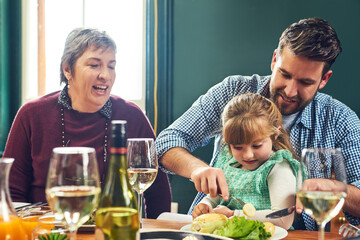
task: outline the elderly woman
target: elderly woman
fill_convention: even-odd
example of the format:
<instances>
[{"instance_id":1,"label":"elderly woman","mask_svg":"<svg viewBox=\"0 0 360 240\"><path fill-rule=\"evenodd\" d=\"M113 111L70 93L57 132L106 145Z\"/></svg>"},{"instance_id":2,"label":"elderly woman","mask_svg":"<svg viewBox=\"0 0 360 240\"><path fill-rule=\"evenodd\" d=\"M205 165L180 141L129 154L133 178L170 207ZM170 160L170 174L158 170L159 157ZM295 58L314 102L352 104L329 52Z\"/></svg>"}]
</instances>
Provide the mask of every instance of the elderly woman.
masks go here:
<instances>
[{"instance_id":1,"label":"elderly woman","mask_svg":"<svg viewBox=\"0 0 360 240\"><path fill-rule=\"evenodd\" d=\"M30 202L46 201L45 194L46 179L49 166L49 162L53 148L63 146L85 146L95 148L102 182L104 182L108 164L109 156L110 125L112 120L128 120L128 138L155 138L153 130L147 118L138 106L119 97L110 94L116 76L115 69L116 61L115 57L116 49L115 43L106 33L94 29L80 28L72 31L67 38L60 68L61 76L61 83L65 83L63 90L49 94L27 103L21 107L15 118L10 131L4 153L4 157L10 157L15 158L10 174L9 184L11 195L13 201ZM171 193L167 175L159 169L156 180L148 190L144 192L146 214L148 218L156 218L161 212L170 211Z\"/></svg>"}]
</instances>

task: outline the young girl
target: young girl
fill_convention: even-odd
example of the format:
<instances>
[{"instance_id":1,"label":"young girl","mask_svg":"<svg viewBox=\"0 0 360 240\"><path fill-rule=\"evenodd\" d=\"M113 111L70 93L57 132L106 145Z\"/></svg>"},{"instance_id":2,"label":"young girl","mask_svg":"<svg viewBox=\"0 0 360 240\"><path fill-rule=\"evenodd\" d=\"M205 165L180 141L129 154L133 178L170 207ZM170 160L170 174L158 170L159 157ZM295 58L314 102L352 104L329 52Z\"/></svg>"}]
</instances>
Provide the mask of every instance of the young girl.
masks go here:
<instances>
[{"instance_id":1,"label":"young girl","mask_svg":"<svg viewBox=\"0 0 360 240\"><path fill-rule=\"evenodd\" d=\"M287 132L282 128L282 116L275 104L266 98L260 95L251 93L238 96L231 100L226 106L222 115L223 130L223 139L224 143L218 156L215 167L223 169L228 184L230 196L239 198L245 202L253 204L257 210L255 216L251 218L263 222L267 221L286 229L290 228L293 222L294 217L294 213L282 218L272 219L264 217L271 212L295 205L296 181L296 174L299 167L299 163L295 158L289 139ZM211 212L222 213L229 217L236 215L243 216L242 206L236 201L232 199L225 201L221 197L212 198L208 195L195 207L192 214L194 218L202 214Z\"/></svg>"}]
</instances>

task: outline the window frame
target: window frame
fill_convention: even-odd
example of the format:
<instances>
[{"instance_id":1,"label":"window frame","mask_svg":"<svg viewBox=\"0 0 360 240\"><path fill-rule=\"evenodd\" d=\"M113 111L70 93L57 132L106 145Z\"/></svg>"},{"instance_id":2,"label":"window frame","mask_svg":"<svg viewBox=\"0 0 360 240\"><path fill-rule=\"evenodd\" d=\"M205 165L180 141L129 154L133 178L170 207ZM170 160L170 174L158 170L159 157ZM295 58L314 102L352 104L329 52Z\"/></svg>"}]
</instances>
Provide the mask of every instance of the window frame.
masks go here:
<instances>
[{"instance_id":1,"label":"window frame","mask_svg":"<svg viewBox=\"0 0 360 240\"><path fill-rule=\"evenodd\" d=\"M33 98L48 94L46 91L46 64L45 33L45 0L35 0L37 4L34 4L34 1L22 0L22 17L23 15L22 24L23 24L22 31L22 64L23 68L22 75L22 89L21 100L22 104ZM144 18L143 29L143 44L142 48L143 50L142 65L143 73L141 79L142 90L141 95L141 99L125 99L137 104L145 112L146 104L146 49L146 23L145 25L146 17L146 1L142 0L144 3L143 14ZM37 22L33 22L35 18Z\"/></svg>"}]
</instances>

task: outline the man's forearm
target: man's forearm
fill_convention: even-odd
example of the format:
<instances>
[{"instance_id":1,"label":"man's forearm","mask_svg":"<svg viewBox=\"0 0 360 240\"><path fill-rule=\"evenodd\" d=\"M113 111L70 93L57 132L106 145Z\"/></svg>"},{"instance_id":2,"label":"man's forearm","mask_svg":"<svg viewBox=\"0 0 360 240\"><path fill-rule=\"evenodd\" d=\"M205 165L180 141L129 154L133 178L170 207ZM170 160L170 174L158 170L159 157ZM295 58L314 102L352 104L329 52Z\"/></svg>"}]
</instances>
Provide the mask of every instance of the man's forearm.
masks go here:
<instances>
[{"instance_id":1,"label":"man's forearm","mask_svg":"<svg viewBox=\"0 0 360 240\"><path fill-rule=\"evenodd\" d=\"M344 208L345 211L356 217L360 217L360 207L359 209L360 201L360 189L355 186L349 184L348 186L347 193L347 197L345 201Z\"/></svg>"},{"instance_id":2,"label":"man's forearm","mask_svg":"<svg viewBox=\"0 0 360 240\"><path fill-rule=\"evenodd\" d=\"M175 173L184 177L190 178L193 171L199 167L208 167L208 165L204 162L194 156L188 151L185 149L181 147L177 147L169 150L162 156L160 160L164 167L169 170Z\"/></svg>"}]
</instances>

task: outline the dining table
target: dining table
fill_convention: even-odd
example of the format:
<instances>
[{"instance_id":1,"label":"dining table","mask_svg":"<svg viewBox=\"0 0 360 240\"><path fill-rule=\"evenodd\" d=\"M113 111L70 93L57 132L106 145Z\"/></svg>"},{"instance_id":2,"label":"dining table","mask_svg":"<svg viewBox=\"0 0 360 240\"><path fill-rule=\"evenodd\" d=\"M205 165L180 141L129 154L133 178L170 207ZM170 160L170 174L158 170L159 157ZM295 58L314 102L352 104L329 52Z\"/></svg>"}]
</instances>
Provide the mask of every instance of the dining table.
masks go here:
<instances>
[{"instance_id":1,"label":"dining table","mask_svg":"<svg viewBox=\"0 0 360 240\"><path fill-rule=\"evenodd\" d=\"M179 230L184 226L189 224L189 222L177 221L162 220L156 219L143 219L143 228L148 229L168 229ZM285 238L282 238L288 240L311 239L318 239L318 232L314 231L296 230L290 230L289 229L288 234ZM77 240L91 240L95 239L95 236L93 232L89 233L90 232L78 232L77 236ZM340 239L343 237L342 236L335 232L326 232L325 235L325 239L327 240L331 240Z\"/></svg>"}]
</instances>

